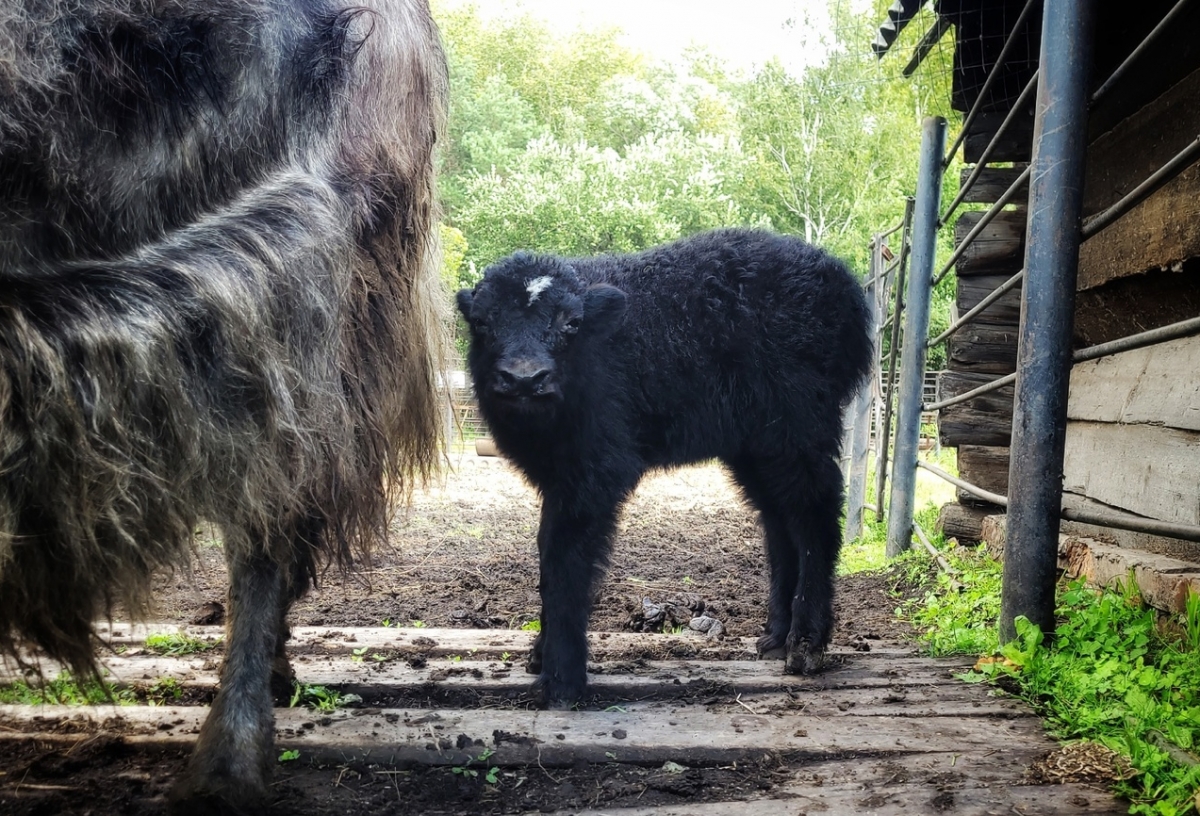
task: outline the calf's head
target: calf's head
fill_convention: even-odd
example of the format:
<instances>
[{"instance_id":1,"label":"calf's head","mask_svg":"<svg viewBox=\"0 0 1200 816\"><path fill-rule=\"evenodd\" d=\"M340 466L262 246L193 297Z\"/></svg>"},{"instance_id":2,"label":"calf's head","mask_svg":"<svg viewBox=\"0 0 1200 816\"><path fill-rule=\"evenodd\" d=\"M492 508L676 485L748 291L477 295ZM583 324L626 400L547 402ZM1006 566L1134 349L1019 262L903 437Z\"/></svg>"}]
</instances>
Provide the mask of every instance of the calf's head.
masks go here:
<instances>
[{"instance_id":1,"label":"calf's head","mask_svg":"<svg viewBox=\"0 0 1200 816\"><path fill-rule=\"evenodd\" d=\"M585 285L567 262L559 258L520 252L489 267L475 288L458 291L457 304L471 331L468 362L479 398L497 409L528 412L551 408L563 399L563 392L573 378L589 376L587 371L574 371L571 362L580 348L609 335L620 323L627 302L624 292L607 284Z\"/></svg>"}]
</instances>

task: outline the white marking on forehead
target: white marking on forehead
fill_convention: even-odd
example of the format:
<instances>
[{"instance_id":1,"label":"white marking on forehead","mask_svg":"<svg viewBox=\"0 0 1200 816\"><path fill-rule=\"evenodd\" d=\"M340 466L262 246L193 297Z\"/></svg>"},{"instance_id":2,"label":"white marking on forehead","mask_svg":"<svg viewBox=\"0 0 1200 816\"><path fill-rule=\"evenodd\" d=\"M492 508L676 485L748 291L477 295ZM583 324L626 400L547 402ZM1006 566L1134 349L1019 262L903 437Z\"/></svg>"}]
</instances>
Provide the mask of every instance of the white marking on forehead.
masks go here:
<instances>
[{"instance_id":1,"label":"white marking on forehead","mask_svg":"<svg viewBox=\"0 0 1200 816\"><path fill-rule=\"evenodd\" d=\"M529 296L528 305L532 306L535 301L537 300L541 293L551 286L553 282L551 276L542 276L528 281L526 288Z\"/></svg>"}]
</instances>

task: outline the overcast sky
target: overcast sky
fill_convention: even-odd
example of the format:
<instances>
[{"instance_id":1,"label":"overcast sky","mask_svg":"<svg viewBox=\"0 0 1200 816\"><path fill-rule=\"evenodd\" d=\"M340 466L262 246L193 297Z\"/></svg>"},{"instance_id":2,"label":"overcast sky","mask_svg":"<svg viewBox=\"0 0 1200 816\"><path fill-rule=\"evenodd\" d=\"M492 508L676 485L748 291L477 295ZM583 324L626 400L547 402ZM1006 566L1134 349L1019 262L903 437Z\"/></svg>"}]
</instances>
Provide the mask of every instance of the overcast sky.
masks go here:
<instances>
[{"instance_id":1,"label":"overcast sky","mask_svg":"<svg viewBox=\"0 0 1200 816\"><path fill-rule=\"evenodd\" d=\"M750 70L777 55L790 70L798 72L821 57L820 39L829 31L828 0L667 0L473 0L483 15L504 15L523 10L548 21L553 27L566 31L578 28L618 27L625 32L625 44L656 57L670 60L690 44L700 44L738 68ZM855 0L847 0L847 5L859 5Z\"/></svg>"}]
</instances>

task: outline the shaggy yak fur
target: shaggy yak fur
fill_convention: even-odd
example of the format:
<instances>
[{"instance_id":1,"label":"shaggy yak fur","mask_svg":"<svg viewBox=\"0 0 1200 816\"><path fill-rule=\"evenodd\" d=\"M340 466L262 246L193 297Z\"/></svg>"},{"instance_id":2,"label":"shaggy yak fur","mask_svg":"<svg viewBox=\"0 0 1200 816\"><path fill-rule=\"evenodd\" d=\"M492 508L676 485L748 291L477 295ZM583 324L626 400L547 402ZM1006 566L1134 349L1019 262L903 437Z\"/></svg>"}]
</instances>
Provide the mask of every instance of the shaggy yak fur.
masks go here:
<instances>
[{"instance_id":1,"label":"shaggy yak fur","mask_svg":"<svg viewBox=\"0 0 1200 816\"><path fill-rule=\"evenodd\" d=\"M833 628L832 580L839 547L842 480L838 464L843 408L866 376L871 358L867 310L860 286L841 262L797 239L756 231L722 229L636 254L577 259L518 253L490 267L474 290L461 290L457 302L472 332L468 363L482 412L498 445L542 494L538 540L543 625L529 664L544 702L556 706L577 702L586 688L586 629L594 586L605 565L620 508L647 470L721 458L761 517L770 569L769 616L758 651L784 655L788 673L811 673L819 668Z\"/></svg>"},{"instance_id":2,"label":"shaggy yak fur","mask_svg":"<svg viewBox=\"0 0 1200 816\"><path fill-rule=\"evenodd\" d=\"M444 116L445 56L423 0L79 0L10 0L0 7L0 655L21 660L32 647L79 673L95 673L92 624L115 608L144 613L154 572L187 564L198 520L219 525L230 570L229 627L221 687L174 799L177 812L256 812L265 800L273 757L272 681L287 678L284 614L329 560L342 565L384 534L390 503L437 461L440 420L435 388L442 320L437 289L432 149Z\"/></svg>"}]
</instances>

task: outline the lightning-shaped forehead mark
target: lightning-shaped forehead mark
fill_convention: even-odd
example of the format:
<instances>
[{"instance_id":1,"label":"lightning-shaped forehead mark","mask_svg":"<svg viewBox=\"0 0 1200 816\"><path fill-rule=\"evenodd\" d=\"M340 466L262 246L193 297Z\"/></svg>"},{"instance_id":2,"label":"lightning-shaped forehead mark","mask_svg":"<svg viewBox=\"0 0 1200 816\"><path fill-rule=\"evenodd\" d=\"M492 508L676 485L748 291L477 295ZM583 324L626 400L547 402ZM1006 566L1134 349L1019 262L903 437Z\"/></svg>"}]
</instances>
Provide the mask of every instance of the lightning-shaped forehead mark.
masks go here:
<instances>
[{"instance_id":1,"label":"lightning-shaped forehead mark","mask_svg":"<svg viewBox=\"0 0 1200 816\"><path fill-rule=\"evenodd\" d=\"M543 276L529 280L526 286L529 297L528 305L532 305L537 300L541 293L552 285L552 278L548 276Z\"/></svg>"}]
</instances>

